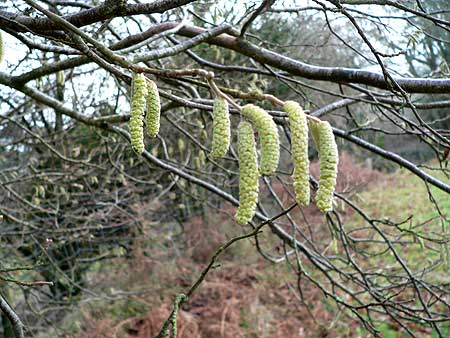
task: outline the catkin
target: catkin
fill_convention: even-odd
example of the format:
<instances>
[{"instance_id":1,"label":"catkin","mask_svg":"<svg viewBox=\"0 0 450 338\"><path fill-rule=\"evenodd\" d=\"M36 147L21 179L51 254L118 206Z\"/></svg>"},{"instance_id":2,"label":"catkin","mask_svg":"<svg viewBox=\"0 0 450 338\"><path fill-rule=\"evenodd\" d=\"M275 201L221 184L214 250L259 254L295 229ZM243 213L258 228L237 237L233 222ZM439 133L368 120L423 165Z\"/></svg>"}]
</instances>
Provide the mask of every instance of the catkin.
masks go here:
<instances>
[{"instance_id":1,"label":"catkin","mask_svg":"<svg viewBox=\"0 0 450 338\"><path fill-rule=\"evenodd\" d=\"M319 186L316 197L316 202L319 210L325 213L333 210L333 194L335 190L338 164L338 151L331 125L325 121L320 122L314 122L312 125L313 136L316 142L318 150L320 163L320 171Z\"/></svg>"},{"instance_id":2,"label":"catkin","mask_svg":"<svg viewBox=\"0 0 450 338\"><path fill-rule=\"evenodd\" d=\"M58 71L57 74L57 85L62 86L64 86L65 82L65 75L64 71Z\"/></svg>"},{"instance_id":3,"label":"catkin","mask_svg":"<svg viewBox=\"0 0 450 338\"><path fill-rule=\"evenodd\" d=\"M293 175L292 175L295 194L297 203L300 205L308 205L310 200L309 171L308 144L308 125L307 120L302 108L297 102L291 101L286 101L284 105L284 110L288 115L291 134L291 150L294 167Z\"/></svg>"},{"instance_id":4,"label":"catkin","mask_svg":"<svg viewBox=\"0 0 450 338\"><path fill-rule=\"evenodd\" d=\"M280 154L280 145L278 131L277 127L271 116L266 111L259 107L251 104L247 104L242 109L242 114L255 124L259 133L261 142L261 150L260 171L262 175L268 176L274 173L278 165Z\"/></svg>"},{"instance_id":5,"label":"catkin","mask_svg":"<svg viewBox=\"0 0 450 338\"><path fill-rule=\"evenodd\" d=\"M244 121L240 123L238 130L238 151L240 175L239 182L239 195L240 205L237 211L235 218L237 222L242 225L247 224L253 217L255 213L258 200L259 182L258 163L257 158L256 145L252 125L248 122Z\"/></svg>"},{"instance_id":6,"label":"catkin","mask_svg":"<svg viewBox=\"0 0 450 338\"><path fill-rule=\"evenodd\" d=\"M206 156L204 151L202 150L200 150L198 155L199 165L200 163L200 168L205 166L206 162Z\"/></svg>"},{"instance_id":7,"label":"catkin","mask_svg":"<svg viewBox=\"0 0 450 338\"><path fill-rule=\"evenodd\" d=\"M202 150L200 150L198 154L194 159L194 165L196 170L200 170L205 166L206 162L206 156L204 151Z\"/></svg>"},{"instance_id":8,"label":"catkin","mask_svg":"<svg viewBox=\"0 0 450 338\"><path fill-rule=\"evenodd\" d=\"M159 94L157 86L153 81L147 79L147 95L146 99L147 107L147 132L150 137L156 137L159 132L160 126L160 115L161 107Z\"/></svg>"},{"instance_id":9,"label":"catkin","mask_svg":"<svg viewBox=\"0 0 450 338\"><path fill-rule=\"evenodd\" d=\"M178 142L178 151L181 153L183 153L186 148L186 146L182 138L179 138L177 142Z\"/></svg>"},{"instance_id":10,"label":"catkin","mask_svg":"<svg viewBox=\"0 0 450 338\"><path fill-rule=\"evenodd\" d=\"M144 142L143 125L144 111L146 102L147 88L146 79L144 75L139 73L134 73L132 80L131 106L131 110L129 124L129 128L131 136L131 144L134 150L139 154L143 153L144 149Z\"/></svg>"},{"instance_id":11,"label":"catkin","mask_svg":"<svg viewBox=\"0 0 450 338\"><path fill-rule=\"evenodd\" d=\"M212 158L220 158L225 156L228 150L230 143L230 137L231 133L230 128L230 124L229 109L227 101L220 97L216 97L214 101L213 112L213 128L212 149L210 154Z\"/></svg>"}]
</instances>

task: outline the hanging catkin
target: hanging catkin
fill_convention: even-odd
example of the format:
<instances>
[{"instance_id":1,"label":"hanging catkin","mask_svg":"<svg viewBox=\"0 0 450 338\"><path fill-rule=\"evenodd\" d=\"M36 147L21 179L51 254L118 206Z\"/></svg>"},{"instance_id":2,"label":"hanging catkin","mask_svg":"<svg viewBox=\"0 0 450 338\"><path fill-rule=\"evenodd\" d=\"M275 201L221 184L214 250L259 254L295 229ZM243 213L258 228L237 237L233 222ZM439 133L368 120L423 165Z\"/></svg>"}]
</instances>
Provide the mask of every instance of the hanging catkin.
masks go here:
<instances>
[{"instance_id":1,"label":"hanging catkin","mask_svg":"<svg viewBox=\"0 0 450 338\"><path fill-rule=\"evenodd\" d=\"M249 103L242 108L242 114L250 120L256 125L261 141L261 152L260 171L262 175L268 176L273 174L277 168L280 155L280 145L278 131L277 127L271 116L266 111L259 107Z\"/></svg>"},{"instance_id":2,"label":"hanging catkin","mask_svg":"<svg viewBox=\"0 0 450 338\"><path fill-rule=\"evenodd\" d=\"M237 222L242 225L247 224L253 217L255 213L258 200L259 184L258 177L259 179L256 145L252 125L248 122L244 121L240 123L238 130L238 151L240 175L239 182L239 195L240 205L237 211L235 218Z\"/></svg>"},{"instance_id":3,"label":"hanging catkin","mask_svg":"<svg viewBox=\"0 0 450 338\"><path fill-rule=\"evenodd\" d=\"M338 158L338 151L331 125L325 121L313 122L311 126L312 133L318 149L320 164L320 171L319 186L316 197L316 202L319 209L324 213L332 211L333 207L333 194L335 190L337 174Z\"/></svg>"},{"instance_id":4,"label":"hanging catkin","mask_svg":"<svg viewBox=\"0 0 450 338\"><path fill-rule=\"evenodd\" d=\"M129 128L131 136L131 144L134 150L139 154L143 153L144 149L144 138L143 127L144 111L146 102L147 88L147 83L146 79L144 75L139 73L134 73L132 79L131 107L131 114L130 112Z\"/></svg>"},{"instance_id":5,"label":"hanging catkin","mask_svg":"<svg viewBox=\"0 0 450 338\"><path fill-rule=\"evenodd\" d=\"M302 108L297 102L291 101L286 101L284 105L284 110L288 115L291 134L291 151L294 165L293 178L294 189L297 203L300 205L308 205L310 200L309 171L308 144L308 125L307 120Z\"/></svg>"},{"instance_id":6,"label":"hanging catkin","mask_svg":"<svg viewBox=\"0 0 450 338\"><path fill-rule=\"evenodd\" d=\"M198 155L195 160L197 161L197 165L196 169L199 170L200 170L205 166L206 162L206 156L204 151L202 150L200 150L198 154Z\"/></svg>"},{"instance_id":7,"label":"hanging catkin","mask_svg":"<svg viewBox=\"0 0 450 338\"><path fill-rule=\"evenodd\" d=\"M57 74L57 85L62 86L64 86L65 82L65 75L64 71L58 71Z\"/></svg>"},{"instance_id":8,"label":"hanging catkin","mask_svg":"<svg viewBox=\"0 0 450 338\"><path fill-rule=\"evenodd\" d=\"M147 116L146 120L147 128L147 132L150 137L156 137L159 132L160 126L160 115L161 107L159 94L158 89L156 83L151 80L147 79L147 95L146 99L147 105Z\"/></svg>"},{"instance_id":9,"label":"hanging catkin","mask_svg":"<svg viewBox=\"0 0 450 338\"><path fill-rule=\"evenodd\" d=\"M213 128L212 149L210 154L212 158L220 158L225 156L228 150L230 143L230 137L231 133L230 128L230 124L229 109L227 101L220 97L216 97L214 101L213 110Z\"/></svg>"}]
</instances>

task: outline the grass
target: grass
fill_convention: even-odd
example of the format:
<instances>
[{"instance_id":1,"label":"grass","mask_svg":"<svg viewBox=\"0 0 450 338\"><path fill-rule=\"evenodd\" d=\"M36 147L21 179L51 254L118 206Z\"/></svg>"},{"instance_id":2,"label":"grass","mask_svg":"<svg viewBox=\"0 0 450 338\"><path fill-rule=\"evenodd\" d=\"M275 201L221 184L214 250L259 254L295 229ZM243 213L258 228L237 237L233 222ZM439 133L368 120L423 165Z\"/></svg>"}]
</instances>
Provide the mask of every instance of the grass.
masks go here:
<instances>
[{"instance_id":1,"label":"grass","mask_svg":"<svg viewBox=\"0 0 450 338\"><path fill-rule=\"evenodd\" d=\"M405 170L400 170L393 174L393 179L383 182L377 186L359 195L362 201L361 205L371 211L380 218L388 218L399 221L411 216L413 217L412 221L419 223L427 221L431 219L436 219L439 215L429 198L426 187L422 180ZM450 216L450 200L447 193L433 186L430 186L432 194L440 207L442 214ZM439 175L439 179L446 181L445 175ZM445 226L448 228L449 224L448 219Z\"/></svg>"},{"instance_id":2,"label":"grass","mask_svg":"<svg viewBox=\"0 0 450 338\"><path fill-rule=\"evenodd\" d=\"M443 246L448 244L450 223L450 199L447 193L435 187L430 187L430 191L440 210L440 214L430 198L425 183L404 169L391 175L391 179L381 182L371 189L359 194L359 206L366 210L370 210L370 217L381 220L388 220L401 224L397 226L379 224L380 228L387 234L390 241L401 236L403 244L393 244L396 250L403 260L413 271L418 272L434 264L439 264L431 273L424 274L423 278L431 282L450 282L449 277L450 266L444 251L449 250ZM399 264L389 250L385 252L386 244L371 244L368 251L374 254L366 263L367 266L377 266L393 268L399 268ZM380 323L377 328L385 338L391 338L410 337L404 333L398 332L387 323ZM346 226L351 229L360 226L362 218L356 214L347 221ZM444 337L450 333L450 323L442 325ZM438 337L435 331L427 333L423 332L421 337ZM440 246L430 239L440 239L448 243ZM445 175L438 175L441 180L449 182ZM373 232L373 239L382 239Z\"/></svg>"},{"instance_id":3,"label":"grass","mask_svg":"<svg viewBox=\"0 0 450 338\"><path fill-rule=\"evenodd\" d=\"M399 170L391 179L382 182L373 188L360 194L358 198L362 201L358 204L365 210L370 210L370 217L381 220L387 220L400 224L397 228L391 225L379 225L389 235L391 241L395 236L403 235L403 239L409 242L408 245L395 245L396 248L409 265L414 264L418 268L424 267L432 261L436 261L442 258L442 248L427 239L433 238L448 239L448 235L450 216L450 199L447 194L438 188L432 186L430 190L441 212L441 216L429 196L425 184L419 179L405 170ZM349 227L358 227L363 218L356 214L346 222ZM444 263L438 271L437 278L445 278L449 271L448 261ZM391 264L395 264L395 257L389 253L378 257ZM434 250L424 250L424 245L428 245ZM377 252L378 247L373 245L372 252ZM381 239L380 235L375 237ZM442 174L441 179L445 180ZM383 244L382 249L386 248Z\"/></svg>"}]
</instances>

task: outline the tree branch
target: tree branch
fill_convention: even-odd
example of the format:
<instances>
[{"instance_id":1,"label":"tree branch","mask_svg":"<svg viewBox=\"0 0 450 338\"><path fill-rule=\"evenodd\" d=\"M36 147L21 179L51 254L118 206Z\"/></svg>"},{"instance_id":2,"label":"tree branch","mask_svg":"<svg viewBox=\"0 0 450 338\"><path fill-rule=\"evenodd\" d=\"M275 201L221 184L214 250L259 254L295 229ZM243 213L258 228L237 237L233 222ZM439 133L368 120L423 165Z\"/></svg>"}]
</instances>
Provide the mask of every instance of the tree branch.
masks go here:
<instances>
[{"instance_id":1,"label":"tree branch","mask_svg":"<svg viewBox=\"0 0 450 338\"><path fill-rule=\"evenodd\" d=\"M174 9L190 3L195 2L195 0L157 0L147 4L130 4L125 6L113 5L107 1L103 4L92 8L81 11L75 14L65 16L62 18L77 27L80 27L117 17L130 16L144 14L162 13L171 9ZM58 24L47 18L33 18L23 15L17 15L17 13L12 13L4 11L0 11L0 18L3 17L4 21L0 20L8 28L23 32L26 31L21 27L14 26L17 23L35 32L43 32L57 30L60 28Z\"/></svg>"},{"instance_id":2,"label":"tree branch","mask_svg":"<svg viewBox=\"0 0 450 338\"><path fill-rule=\"evenodd\" d=\"M1 293L0 295L0 308L5 314L8 318L13 328L16 338L24 338L24 332L23 334L24 326L24 325L18 316L5 299Z\"/></svg>"}]
</instances>

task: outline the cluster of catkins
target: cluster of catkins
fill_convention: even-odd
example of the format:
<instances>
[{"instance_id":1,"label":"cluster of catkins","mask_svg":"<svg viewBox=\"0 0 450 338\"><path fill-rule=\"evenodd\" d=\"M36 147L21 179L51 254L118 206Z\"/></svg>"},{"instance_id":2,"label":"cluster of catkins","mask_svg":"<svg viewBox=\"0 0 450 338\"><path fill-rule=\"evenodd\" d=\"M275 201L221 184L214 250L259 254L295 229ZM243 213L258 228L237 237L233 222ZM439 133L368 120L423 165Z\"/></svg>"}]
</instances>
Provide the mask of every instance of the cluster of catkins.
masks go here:
<instances>
[{"instance_id":1,"label":"cluster of catkins","mask_svg":"<svg viewBox=\"0 0 450 338\"><path fill-rule=\"evenodd\" d=\"M296 200L299 205L308 205L310 200L309 179L308 140L308 124L303 110L299 104L293 101L286 101L283 107L289 118L289 124L291 131L291 151L293 159L294 167L293 177ZM320 163L320 171L319 186L316 198L316 202L318 209L324 213L332 211L333 207L333 195L335 190L337 173L338 159L338 151L331 125L325 121L317 120L310 121L311 130L318 150Z\"/></svg>"},{"instance_id":2,"label":"cluster of catkins","mask_svg":"<svg viewBox=\"0 0 450 338\"><path fill-rule=\"evenodd\" d=\"M288 116L291 133L291 150L294 166L293 178L296 200L299 205L308 205L310 200L309 177L308 142L308 125L306 117L300 105L293 101L286 101L283 107ZM316 198L316 203L319 210L325 213L333 210L333 196L336 184L338 160L338 151L331 125L327 121L311 120L310 124L313 137L317 146L320 163L320 171L319 186Z\"/></svg>"},{"instance_id":3,"label":"cluster of catkins","mask_svg":"<svg viewBox=\"0 0 450 338\"><path fill-rule=\"evenodd\" d=\"M271 116L261 108L251 104L242 107L242 115L251 122L243 121L238 126L238 151L240 175L239 186L239 194L240 204L235 217L238 224L246 224L253 218L258 203L259 175L270 176L276 171L280 156L280 145L277 127ZM294 165L293 178L294 187L297 203L303 206L308 205L310 201L308 144L309 128L307 118L300 105L293 101L286 101L283 108L289 119L289 124L291 132L291 151ZM331 126L328 122L315 119L310 122L312 134L318 149L320 164L320 172L319 187L316 197L317 207L325 213L333 210L333 195L336 183L338 156L338 152ZM213 136L211 156L216 159L222 157L227 153L230 142L230 122L227 102L221 98L215 98L213 113ZM251 123L257 128L261 146L261 156L259 165L253 128Z\"/></svg>"},{"instance_id":4,"label":"cluster of catkins","mask_svg":"<svg viewBox=\"0 0 450 338\"><path fill-rule=\"evenodd\" d=\"M132 78L131 101L131 108L129 124L129 128L131 136L131 144L133 148L137 153L142 154L145 148L144 141L144 123L145 109L147 112L147 116L146 120L147 132L150 137L156 137L159 131L160 121L160 112L161 108L159 94L156 84L152 81L148 79L142 74L138 73L134 73Z\"/></svg>"},{"instance_id":5,"label":"cluster of catkins","mask_svg":"<svg viewBox=\"0 0 450 338\"><path fill-rule=\"evenodd\" d=\"M236 214L236 221L240 224L247 224L254 216L258 202L259 184L259 175L268 176L274 174L277 168L280 156L280 144L278 130L273 118L264 109L252 104L247 104L242 109L242 116L247 120L240 123L238 129L238 151L240 175L239 184L239 193L240 205ZM129 124L133 149L140 154L144 151L143 130L145 107L147 112L147 128L149 136L154 137L158 134L160 122L160 103L158 91L155 83L149 80L142 74L134 74L132 84L131 116ZM310 203L308 144L308 121L300 105L293 101L286 101L283 107L288 116L291 133L291 150L294 166L293 179L297 204L304 206ZM336 183L338 156L337 148L332 129L329 122L317 120L310 121L311 130L318 149L320 162L320 172L319 187L316 197L317 206L324 213L331 211L333 207L333 195ZM217 95L214 101L213 110L213 130L211 158L217 159L225 156L230 146L231 131L228 101ZM252 124L256 127L261 145L260 160L259 166L254 132Z\"/></svg>"},{"instance_id":6,"label":"cluster of catkins","mask_svg":"<svg viewBox=\"0 0 450 338\"><path fill-rule=\"evenodd\" d=\"M258 168L258 159L253 128L251 123L246 121L241 122L238 128L238 151L240 175L239 188L239 192L240 206L237 211L236 216L236 221L240 224L247 224L252 218L255 213L258 200L259 184L259 179L260 173L267 176L273 174L277 167L280 155L280 150L279 137L277 127L272 118L268 113L261 108L252 104L248 104L242 108L242 115L252 122L256 127L260 136L261 148L261 160ZM219 158L225 156L228 150L230 143L230 121L228 109L228 104L223 98L217 97L214 102L213 111L213 134L211 158Z\"/></svg>"},{"instance_id":7,"label":"cluster of catkins","mask_svg":"<svg viewBox=\"0 0 450 338\"><path fill-rule=\"evenodd\" d=\"M252 125L248 122L240 122L238 136L238 149L240 176L239 185L239 195L240 205L236 214L236 221L240 224L246 224L254 217L258 201L259 175L269 176L273 174L277 168L280 155L280 144L277 127L271 116L261 108L254 105L248 104L242 108L242 114L256 126L261 144L261 157L260 164L258 169L256 148ZM299 103L292 101L286 101L283 108L289 119L289 124L291 132L291 150L294 167L293 178L296 200L299 205L308 205L310 200L309 173L308 144L308 122L305 114ZM338 157L338 152L332 129L328 122L313 119L310 123L314 139L319 153L320 165L320 172L319 187L316 197L317 208L325 213L333 210L333 195L336 184Z\"/></svg>"}]
</instances>

